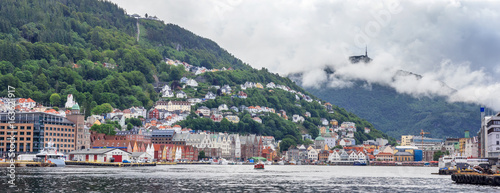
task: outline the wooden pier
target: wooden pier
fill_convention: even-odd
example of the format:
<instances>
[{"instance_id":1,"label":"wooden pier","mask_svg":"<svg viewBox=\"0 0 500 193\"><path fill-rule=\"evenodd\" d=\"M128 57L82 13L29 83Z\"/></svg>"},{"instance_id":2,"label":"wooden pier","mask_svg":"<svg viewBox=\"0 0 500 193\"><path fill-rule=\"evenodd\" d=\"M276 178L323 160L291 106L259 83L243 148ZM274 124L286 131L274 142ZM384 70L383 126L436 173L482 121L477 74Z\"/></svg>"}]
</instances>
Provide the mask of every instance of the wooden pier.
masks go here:
<instances>
[{"instance_id":1,"label":"wooden pier","mask_svg":"<svg viewBox=\"0 0 500 193\"><path fill-rule=\"evenodd\" d=\"M17 161L14 163L16 167L57 167L57 165L53 163L43 162L31 162L21 161ZM10 167L10 162L0 162L0 167Z\"/></svg>"},{"instance_id":2,"label":"wooden pier","mask_svg":"<svg viewBox=\"0 0 500 193\"><path fill-rule=\"evenodd\" d=\"M91 166L95 166L114 167L134 167L151 166L155 166L158 164L154 162L152 163L130 163L112 162L96 162L78 161L66 161L65 164L68 165L72 165Z\"/></svg>"}]
</instances>

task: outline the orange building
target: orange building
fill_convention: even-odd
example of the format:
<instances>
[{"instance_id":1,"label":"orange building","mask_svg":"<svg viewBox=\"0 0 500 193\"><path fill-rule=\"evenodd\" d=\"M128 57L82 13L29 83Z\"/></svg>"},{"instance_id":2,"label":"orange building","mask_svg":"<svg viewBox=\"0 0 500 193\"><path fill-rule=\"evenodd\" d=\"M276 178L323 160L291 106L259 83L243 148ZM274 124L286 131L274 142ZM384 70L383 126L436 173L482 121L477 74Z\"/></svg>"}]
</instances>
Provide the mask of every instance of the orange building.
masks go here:
<instances>
[{"instance_id":1,"label":"orange building","mask_svg":"<svg viewBox=\"0 0 500 193\"><path fill-rule=\"evenodd\" d=\"M59 151L65 153L75 150L75 139L76 129L75 124L64 117L56 115L40 112L17 112L14 116L10 116L6 113L0 113L0 149L3 154L7 153L11 146L10 135L16 135L15 147L16 153L37 153L45 147L49 141L52 141ZM13 121L14 128L10 128L9 121Z\"/></svg>"}]
</instances>

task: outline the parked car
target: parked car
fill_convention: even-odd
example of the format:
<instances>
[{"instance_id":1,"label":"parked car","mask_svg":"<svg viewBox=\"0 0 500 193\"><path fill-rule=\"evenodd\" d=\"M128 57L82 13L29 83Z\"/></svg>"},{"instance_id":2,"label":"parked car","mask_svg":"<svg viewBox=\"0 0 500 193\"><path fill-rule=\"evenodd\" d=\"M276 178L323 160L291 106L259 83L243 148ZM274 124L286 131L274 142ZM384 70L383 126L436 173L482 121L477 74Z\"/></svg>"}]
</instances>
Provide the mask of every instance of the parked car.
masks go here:
<instances>
[{"instance_id":1,"label":"parked car","mask_svg":"<svg viewBox=\"0 0 500 193\"><path fill-rule=\"evenodd\" d=\"M122 163L131 163L131 162L127 160L123 160Z\"/></svg>"}]
</instances>

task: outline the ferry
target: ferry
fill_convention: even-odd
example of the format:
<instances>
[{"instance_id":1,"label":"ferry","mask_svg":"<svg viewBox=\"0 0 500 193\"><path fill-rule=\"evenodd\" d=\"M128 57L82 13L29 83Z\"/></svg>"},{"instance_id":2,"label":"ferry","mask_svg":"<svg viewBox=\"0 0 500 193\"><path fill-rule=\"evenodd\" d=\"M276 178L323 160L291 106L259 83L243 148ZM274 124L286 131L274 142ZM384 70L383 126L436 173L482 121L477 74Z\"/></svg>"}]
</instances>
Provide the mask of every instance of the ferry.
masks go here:
<instances>
[{"instance_id":1,"label":"ferry","mask_svg":"<svg viewBox=\"0 0 500 193\"><path fill-rule=\"evenodd\" d=\"M54 143L51 141L49 142L48 142L47 146L38 153L36 154L35 161L40 161L53 163L57 165L59 167L64 167L65 165L66 157L63 153L57 152L57 147L54 147Z\"/></svg>"},{"instance_id":2,"label":"ferry","mask_svg":"<svg viewBox=\"0 0 500 193\"><path fill-rule=\"evenodd\" d=\"M439 163L438 164L439 168L445 168L458 167L462 169L475 166L480 164L487 163L488 159L468 158L464 156L444 156L439 159Z\"/></svg>"}]
</instances>

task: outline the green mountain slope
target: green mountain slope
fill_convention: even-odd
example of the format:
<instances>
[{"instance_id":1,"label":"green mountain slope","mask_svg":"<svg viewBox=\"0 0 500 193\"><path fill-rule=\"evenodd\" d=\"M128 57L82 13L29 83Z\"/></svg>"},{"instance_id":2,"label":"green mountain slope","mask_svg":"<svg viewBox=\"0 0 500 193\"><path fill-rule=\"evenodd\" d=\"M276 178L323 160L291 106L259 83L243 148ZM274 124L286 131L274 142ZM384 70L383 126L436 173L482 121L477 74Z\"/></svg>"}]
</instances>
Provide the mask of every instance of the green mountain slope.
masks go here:
<instances>
[{"instance_id":1,"label":"green mountain slope","mask_svg":"<svg viewBox=\"0 0 500 193\"><path fill-rule=\"evenodd\" d=\"M178 26L171 24L166 25L158 21L132 18L126 15L123 9L109 2L94 0L70 0L22 1L7 0L0 2L0 87L12 86L16 88L16 97L32 98L37 102L50 106L63 106L68 94L72 94L80 104L82 110L88 115L95 106L108 103L117 108L124 109L133 106L143 106L149 110L160 97L153 85L159 81L172 85L179 85L178 80L184 76L193 78L198 77L191 72L185 72L183 65L175 66L165 64L164 57L208 68L234 68L230 71L208 72L200 75L206 88L189 90L194 97L202 96L211 84L220 85L227 84L235 87L247 81L259 82L265 84L271 82L284 85L308 95L308 93L288 79L268 72L266 69L256 70L231 55L212 41L198 36ZM370 123L336 106L332 107L336 113L328 113L324 107L316 102L296 101L295 95L284 91L264 89L249 90L250 96L242 102L227 96L222 96L205 104L210 107L215 107L223 103L230 105L264 106L287 111L288 115L310 112L312 116L299 125L273 115L263 117L263 124L250 123L247 115L241 114L242 125L216 123L192 115L183 125L203 130L209 124L211 130L256 133L276 136L277 139L289 138L298 143L302 143L301 134L309 133L316 137L320 118L335 119L341 122L346 121L356 122L358 130L355 136L358 143L364 140L387 136L373 127ZM136 41L137 21L141 29L140 42ZM364 127L372 128L372 132L368 135L363 132ZM1 90L0 96L7 96L7 90ZM61 99L50 96L59 95Z\"/></svg>"},{"instance_id":2,"label":"green mountain slope","mask_svg":"<svg viewBox=\"0 0 500 193\"><path fill-rule=\"evenodd\" d=\"M398 138L402 135L418 135L422 129L431 133L429 137L441 138L448 137L463 137L465 130L470 130L472 135L477 131L480 126L480 114L478 105L463 103L448 103L444 97L424 97L416 98L410 95L397 93L393 88L376 84L372 84L369 90L363 86L367 83L360 81L356 81L353 87L340 89L334 88L329 88L325 85L320 89L310 88L306 88L306 90L324 100L343 107L347 110L367 119L382 131L393 137Z\"/></svg>"}]
</instances>

